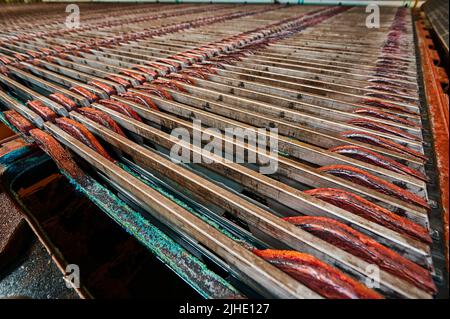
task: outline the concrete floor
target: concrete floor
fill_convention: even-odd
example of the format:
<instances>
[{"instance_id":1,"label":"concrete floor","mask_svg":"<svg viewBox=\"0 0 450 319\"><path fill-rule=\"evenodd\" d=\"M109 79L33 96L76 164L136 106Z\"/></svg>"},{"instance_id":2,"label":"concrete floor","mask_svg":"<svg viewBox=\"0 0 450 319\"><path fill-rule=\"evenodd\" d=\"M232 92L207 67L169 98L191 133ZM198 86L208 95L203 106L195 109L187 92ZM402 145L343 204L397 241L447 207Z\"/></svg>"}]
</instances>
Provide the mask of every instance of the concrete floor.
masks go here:
<instances>
[{"instance_id":1,"label":"concrete floor","mask_svg":"<svg viewBox=\"0 0 450 319\"><path fill-rule=\"evenodd\" d=\"M44 299L78 299L79 297L75 290L66 287L62 274L53 261L50 256L40 242L34 237L31 243L27 250L15 264L11 267L12 269L0 275L0 298L21 298Z\"/></svg>"}]
</instances>

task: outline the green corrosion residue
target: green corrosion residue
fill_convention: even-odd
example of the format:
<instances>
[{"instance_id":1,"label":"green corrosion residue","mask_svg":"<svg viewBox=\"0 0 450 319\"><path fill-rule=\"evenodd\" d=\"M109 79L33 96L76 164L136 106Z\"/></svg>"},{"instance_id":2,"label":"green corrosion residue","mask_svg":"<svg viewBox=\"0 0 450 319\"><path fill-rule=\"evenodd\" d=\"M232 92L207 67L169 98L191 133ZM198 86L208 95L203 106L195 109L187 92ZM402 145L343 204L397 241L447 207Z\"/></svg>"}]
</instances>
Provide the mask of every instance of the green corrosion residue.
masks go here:
<instances>
[{"instance_id":1,"label":"green corrosion residue","mask_svg":"<svg viewBox=\"0 0 450 319\"><path fill-rule=\"evenodd\" d=\"M224 279L220 277L209 269L199 260L188 252L156 227L147 219L137 212L132 209L107 189L91 178L89 177L81 184L66 175L76 189L84 194L128 232L142 243L159 258L163 262L176 272L175 273L188 283L205 298L231 298L242 297L238 291Z\"/></svg>"}]
</instances>

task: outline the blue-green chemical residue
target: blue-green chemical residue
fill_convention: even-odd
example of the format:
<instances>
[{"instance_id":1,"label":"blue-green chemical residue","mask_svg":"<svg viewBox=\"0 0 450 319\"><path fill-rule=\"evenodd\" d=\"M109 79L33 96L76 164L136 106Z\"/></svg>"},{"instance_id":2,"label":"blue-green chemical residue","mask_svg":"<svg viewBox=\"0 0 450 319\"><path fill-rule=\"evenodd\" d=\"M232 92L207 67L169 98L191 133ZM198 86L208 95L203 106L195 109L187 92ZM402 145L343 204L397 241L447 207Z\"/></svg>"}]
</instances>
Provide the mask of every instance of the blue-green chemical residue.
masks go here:
<instances>
[{"instance_id":1,"label":"blue-green chemical residue","mask_svg":"<svg viewBox=\"0 0 450 319\"><path fill-rule=\"evenodd\" d=\"M140 214L132 209L107 189L89 176L80 181L76 181L63 172L75 189L86 196L103 211L109 215L116 222L145 246L160 260L170 268L181 278L190 285L201 295L205 298L242 298L242 296L230 283L207 268L207 266L161 231ZM11 185L29 170L37 169L50 159L46 154L41 156L31 157L17 161L7 167L4 176L8 178ZM13 194L20 204L20 199L16 193Z\"/></svg>"}]
</instances>

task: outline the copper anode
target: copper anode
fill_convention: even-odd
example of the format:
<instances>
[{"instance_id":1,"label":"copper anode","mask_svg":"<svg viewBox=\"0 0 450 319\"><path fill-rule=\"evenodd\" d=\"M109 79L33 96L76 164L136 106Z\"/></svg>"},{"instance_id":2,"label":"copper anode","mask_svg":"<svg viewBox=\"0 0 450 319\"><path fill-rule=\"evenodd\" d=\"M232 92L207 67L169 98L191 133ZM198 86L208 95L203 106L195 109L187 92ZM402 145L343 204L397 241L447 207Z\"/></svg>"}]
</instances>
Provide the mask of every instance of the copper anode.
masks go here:
<instances>
[{"instance_id":1,"label":"copper anode","mask_svg":"<svg viewBox=\"0 0 450 319\"><path fill-rule=\"evenodd\" d=\"M328 173L355 183L369 188L410 203L429 209L430 207L426 200L417 195L410 192L380 178L355 167L344 165L332 165L328 166L324 166L317 169L321 172Z\"/></svg>"},{"instance_id":2,"label":"copper anode","mask_svg":"<svg viewBox=\"0 0 450 319\"><path fill-rule=\"evenodd\" d=\"M349 277L340 271L324 263L318 259L310 255L294 251L266 249L266 250L255 250L253 252L260 257L287 273L300 282L314 291L327 298L342 299L382 299L381 295L355 280Z\"/></svg>"}]
</instances>

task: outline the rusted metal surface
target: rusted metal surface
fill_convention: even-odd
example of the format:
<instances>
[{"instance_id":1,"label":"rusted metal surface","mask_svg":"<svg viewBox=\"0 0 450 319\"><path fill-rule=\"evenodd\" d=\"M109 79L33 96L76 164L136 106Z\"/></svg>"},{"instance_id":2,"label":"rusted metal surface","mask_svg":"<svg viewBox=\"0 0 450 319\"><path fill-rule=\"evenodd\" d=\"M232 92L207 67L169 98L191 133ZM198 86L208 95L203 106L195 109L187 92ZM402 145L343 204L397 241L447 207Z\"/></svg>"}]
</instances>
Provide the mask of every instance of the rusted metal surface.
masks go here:
<instances>
[{"instance_id":1,"label":"rusted metal surface","mask_svg":"<svg viewBox=\"0 0 450 319\"><path fill-rule=\"evenodd\" d=\"M437 52L434 50L432 42L430 43L429 33L426 29L422 18L415 23L418 37L418 44L420 49L424 86L427 100L427 104L429 108L428 112L430 116L434 142L434 148L438 170L439 182L441 193L441 204L443 208L443 214L445 243L447 251L447 270L449 266L449 169L449 100L448 95L444 92L439 71L438 61L436 61Z\"/></svg>"}]
</instances>

